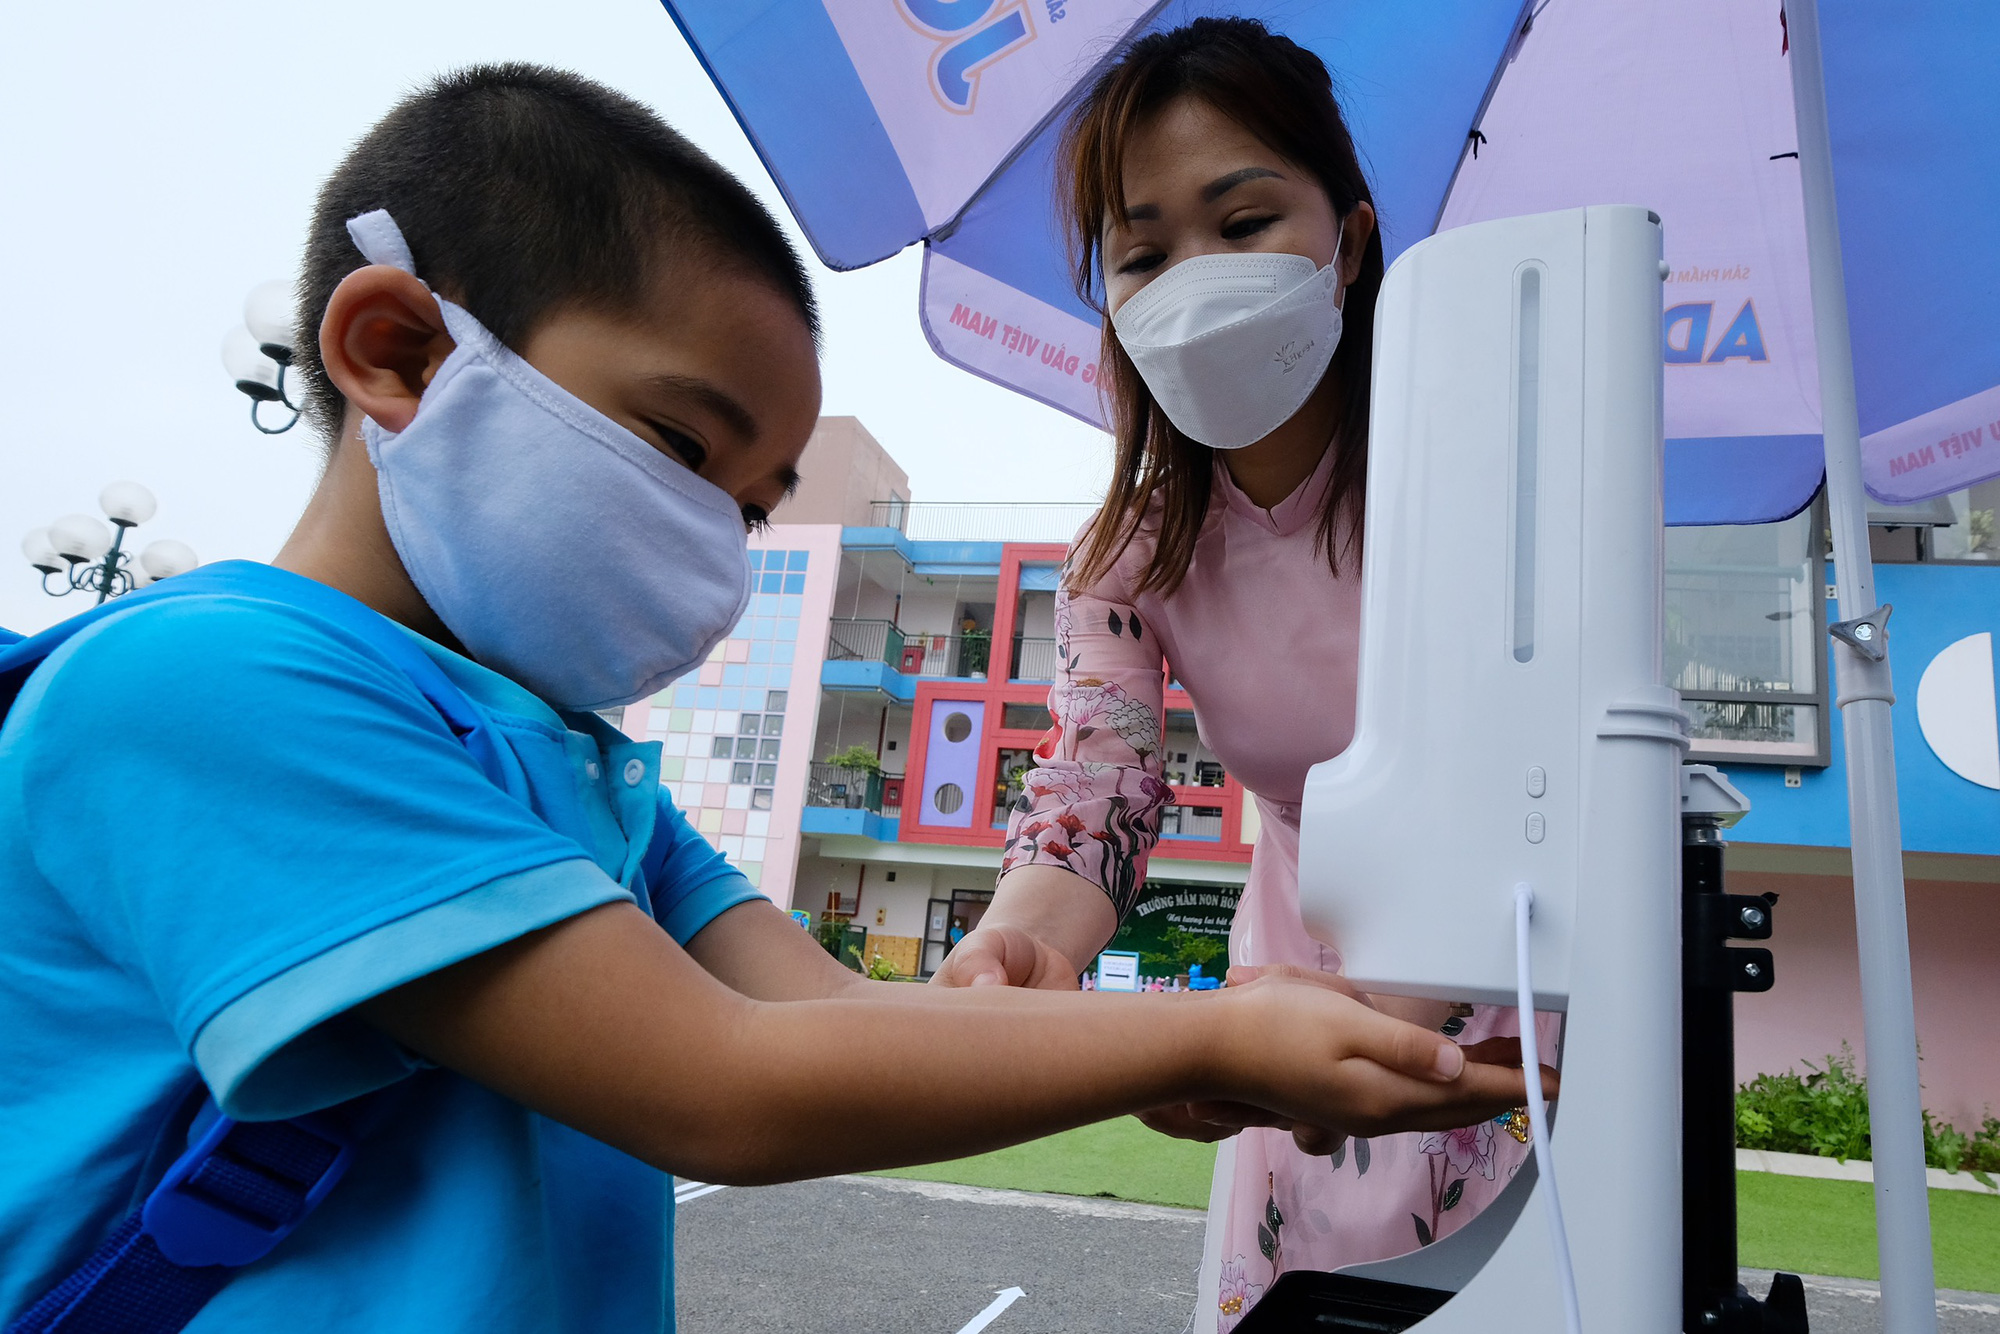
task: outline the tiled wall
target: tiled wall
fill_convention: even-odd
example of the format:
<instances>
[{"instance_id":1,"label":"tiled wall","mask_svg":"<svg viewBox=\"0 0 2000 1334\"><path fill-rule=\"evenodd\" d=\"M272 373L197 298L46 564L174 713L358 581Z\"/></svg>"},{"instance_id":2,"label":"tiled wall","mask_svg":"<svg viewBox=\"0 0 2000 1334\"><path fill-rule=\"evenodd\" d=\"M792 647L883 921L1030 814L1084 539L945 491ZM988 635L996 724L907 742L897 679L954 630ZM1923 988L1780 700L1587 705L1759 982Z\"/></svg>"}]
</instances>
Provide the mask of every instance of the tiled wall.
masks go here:
<instances>
[{"instance_id":1,"label":"tiled wall","mask_svg":"<svg viewBox=\"0 0 2000 1334\"><path fill-rule=\"evenodd\" d=\"M735 630L699 668L653 698L644 734L663 743L661 777L676 805L754 883L783 905L789 903L805 771L814 737L828 607L838 559L838 527L816 525L773 528L750 551L754 584L749 606Z\"/></svg>"}]
</instances>

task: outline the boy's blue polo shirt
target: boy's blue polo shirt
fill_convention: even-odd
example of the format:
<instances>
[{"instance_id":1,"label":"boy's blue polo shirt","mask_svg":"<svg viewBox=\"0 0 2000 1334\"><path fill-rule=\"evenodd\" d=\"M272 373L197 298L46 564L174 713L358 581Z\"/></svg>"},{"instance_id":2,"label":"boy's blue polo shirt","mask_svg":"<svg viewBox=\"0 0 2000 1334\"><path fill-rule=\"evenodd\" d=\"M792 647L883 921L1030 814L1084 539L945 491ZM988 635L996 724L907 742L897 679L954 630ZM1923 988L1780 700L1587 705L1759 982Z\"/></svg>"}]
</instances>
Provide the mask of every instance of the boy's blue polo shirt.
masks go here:
<instances>
[{"instance_id":1,"label":"boy's blue polo shirt","mask_svg":"<svg viewBox=\"0 0 2000 1334\"><path fill-rule=\"evenodd\" d=\"M389 988L602 904L636 900L683 944L724 910L762 897L691 829L658 785L658 743L633 743L593 719L564 720L519 686L455 654L428 646L527 774L528 805L491 784L406 677L365 643L282 600L290 574L262 568L254 580L271 595L188 596L113 614L59 648L27 684L0 734L0 1257L0 1324L10 1319L81 1261L142 1198L181 1149L204 1088L238 1118L283 1118L383 1090L378 1126L320 1210L264 1260L241 1271L187 1328L192 1331L664 1331L672 1329L670 1177L448 1071L427 1068L348 1011Z\"/></svg>"}]
</instances>

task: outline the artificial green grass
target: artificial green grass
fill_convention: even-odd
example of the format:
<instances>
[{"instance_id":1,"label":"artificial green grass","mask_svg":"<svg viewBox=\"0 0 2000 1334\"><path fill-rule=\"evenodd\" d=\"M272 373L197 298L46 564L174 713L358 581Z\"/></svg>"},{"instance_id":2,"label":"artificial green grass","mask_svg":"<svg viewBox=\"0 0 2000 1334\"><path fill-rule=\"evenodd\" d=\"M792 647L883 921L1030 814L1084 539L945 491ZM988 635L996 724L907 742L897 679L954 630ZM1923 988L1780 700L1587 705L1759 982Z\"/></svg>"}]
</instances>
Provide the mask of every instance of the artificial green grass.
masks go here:
<instances>
[{"instance_id":1,"label":"artificial green grass","mask_svg":"<svg viewBox=\"0 0 2000 1334\"><path fill-rule=\"evenodd\" d=\"M1197 1209L1207 1208L1215 1148L1157 1135L1129 1117L1082 1128L1007 1149L945 1163L889 1171L881 1175L995 1188L1126 1199ZM1738 1173L1740 1255L1744 1265L1826 1276L1872 1278L1878 1277L1871 1187L1867 1184L1752 1173ZM1963 1192L1932 1190L1930 1195L1937 1282L1943 1287L2000 1293L2000 1198Z\"/></svg>"},{"instance_id":2,"label":"artificial green grass","mask_svg":"<svg viewBox=\"0 0 2000 1334\"><path fill-rule=\"evenodd\" d=\"M1077 1129L999 1151L938 1164L886 1171L882 1175L976 1186L1084 1196L1103 1196L1196 1209L1207 1208L1215 1154L1214 1146L1173 1139L1153 1132L1134 1119L1127 1117Z\"/></svg>"},{"instance_id":3,"label":"artificial green grass","mask_svg":"<svg viewBox=\"0 0 2000 1334\"><path fill-rule=\"evenodd\" d=\"M1819 1180L1762 1173L1738 1173L1739 1251L1744 1265L1822 1275L1873 1279L1879 1277L1871 1186L1867 1183ZM1936 1280L1941 1287L2000 1293L2000 1198L1959 1191L1929 1191Z\"/></svg>"}]
</instances>

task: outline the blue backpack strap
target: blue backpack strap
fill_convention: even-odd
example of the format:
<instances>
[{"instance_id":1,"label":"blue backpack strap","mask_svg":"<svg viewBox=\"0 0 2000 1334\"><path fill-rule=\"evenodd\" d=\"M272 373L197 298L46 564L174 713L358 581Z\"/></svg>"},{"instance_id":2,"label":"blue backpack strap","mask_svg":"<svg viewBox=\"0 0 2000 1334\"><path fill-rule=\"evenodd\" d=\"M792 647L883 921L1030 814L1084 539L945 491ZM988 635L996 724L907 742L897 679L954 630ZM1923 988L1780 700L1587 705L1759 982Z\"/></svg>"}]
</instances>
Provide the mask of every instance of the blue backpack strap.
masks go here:
<instances>
[{"instance_id":1,"label":"blue backpack strap","mask_svg":"<svg viewBox=\"0 0 2000 1334\"><path fill-rule=\"evenodd\" d=\"M356 1136L331 1111L283 1122L245 1123L218 1116L196 1143L171 1166L158 1187L79 1268L6 1327L5 1334L178 1334L241 1267L263 1257L296 1228L335 1185L352 1160Z\"/></svg>"},{"instance_id":2,"label":"blue backpack strap","mask_svg":"<svg viewBox=\"0 0 2000 1334\"><path fill-rule=\"evenodd\" d=\"M317 1207L352 1162L358 1131L347 1115L350 1105L282 1122L240 1122L218 1114L147 1198L82 1265L7 1326L2 1334L178 1334L242 1267L268 1254ZM251 562L222 562L167 580L27 638L0 629L0 720L4 718L34 668L75 634L104 617L173 596L233 594L275 601L310 611L366 643L408 676L493 783L511 791L507 768L478 710L408 634L363 604L323 584Z\"/></svg>"}]
</instances>

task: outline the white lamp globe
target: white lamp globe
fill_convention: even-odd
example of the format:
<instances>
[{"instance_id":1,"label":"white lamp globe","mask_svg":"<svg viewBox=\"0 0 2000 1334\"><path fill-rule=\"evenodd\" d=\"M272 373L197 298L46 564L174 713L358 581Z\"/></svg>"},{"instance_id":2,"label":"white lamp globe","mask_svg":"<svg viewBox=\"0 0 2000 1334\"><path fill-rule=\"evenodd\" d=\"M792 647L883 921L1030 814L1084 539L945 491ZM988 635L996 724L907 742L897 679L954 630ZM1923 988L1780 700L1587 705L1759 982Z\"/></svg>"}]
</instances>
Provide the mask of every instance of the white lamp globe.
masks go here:
<instances>
[{"instance_id":1,"label":"white lamp globe","mask_svg":"<svg viewBox=\"0 0 2000 1334\"><path fill-rule=\"evenodd\" d=\"M269 401L279 397L277 364L264 354L256 339L248 329L238 326L226 335L222 345L222 359L226 370L239 389L254 399Z\"/></svg>"},{"instance_id":2,"label":"white lamp globe","mask_svg":"<svg viewBox=\"0 0 2000 1334\"><path fill-rule=\"evenodd\" d=\"M112 534L101 520L88 515L72 514L58 520L48 528L49 538L57 553L69 561L94 561L101 558L109 549L112 543Z\"/></svg>"},{"instance_id":3,"label":"white lamp globe","mask_svg":"<svg viewBox=\"0 0 2000 1334\"><path fill-rule=\"evenodd\" d=\"M294 339L294 295L290 285L282 280L272 280L260 284L249 293L244 306L244 322L248 332L265 354L275 360L288 359ZM274 350L282 351L283 357L279 358Z\"/></svg>"},{"instance_id":4,"label":"white lamp globe","mask_svg":"<svg viewBox=\"0 0 2000 1334\"><path fill-rule=\"evenodd\" d=\"M139 565L154 580L165 579L193 570L199 563L196 553L184 543L169 538L150 543L140 554Z\"/></svg>"},{"instance_id":5,"label":"white lamp globe","mask_svg":"<svg viewBox=\"0 0 2000 1334\"><path fill-rule=\"evenodd\" d=\"M98 502L113 524L128 528L147 522L156 514L157 502L152 493L141 484L130 481L116 481L103 488Z\"/></svg>"},{"instance_id":6,"label":"white lamp globe","mask_svg":"<svg viewBox=\"0 0 2000 1334\"><path fill-rule=\"evenodd\" d=\"M135 563L127 570L127 574L131 581L133 590L145 587L157 581L140 565Z\"/></svg>"},{"instance_id":7,"label":"white lamp globe","mask_svg":"<svg viewBox=\"0 0 2000 1334\"><path fill-rule=\"evenodd\" d=\"M33 567L46 573L60 572L65 566L65 561L55 548L48 528L39 528L30 532L23 540L21 546L23 553Z\"/></svg>"}]
</instances>

